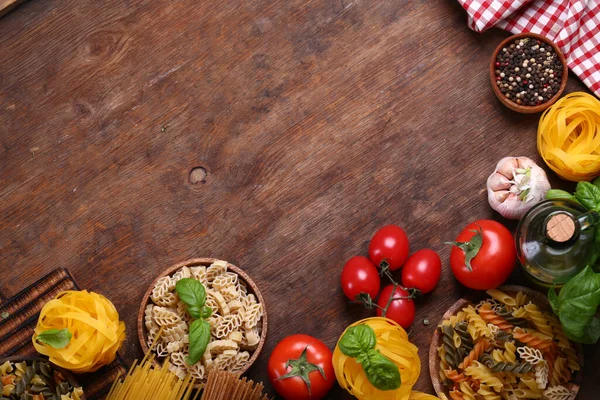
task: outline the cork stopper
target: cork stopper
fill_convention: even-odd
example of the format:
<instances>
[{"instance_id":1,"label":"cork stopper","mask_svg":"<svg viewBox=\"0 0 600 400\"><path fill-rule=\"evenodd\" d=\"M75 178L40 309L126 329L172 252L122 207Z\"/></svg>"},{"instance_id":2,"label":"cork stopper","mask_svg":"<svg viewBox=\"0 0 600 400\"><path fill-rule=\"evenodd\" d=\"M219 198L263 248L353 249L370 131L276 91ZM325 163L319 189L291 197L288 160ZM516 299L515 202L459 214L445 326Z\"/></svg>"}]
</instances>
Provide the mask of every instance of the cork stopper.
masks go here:
<instances>
[{"instance_id":1,"label":"cork stopper","mask_svg":"<svg viewBox=\"0 0 600 400\"><path fill-rule=\"evenodd\" d=\"M575 235L576 227L575 222L571 216L565 213L558 213L553 215L548 219L546 227L546 231L547 237L554 241L559 243L563 243L568 241Z\"/></svg>"}]
</instances>

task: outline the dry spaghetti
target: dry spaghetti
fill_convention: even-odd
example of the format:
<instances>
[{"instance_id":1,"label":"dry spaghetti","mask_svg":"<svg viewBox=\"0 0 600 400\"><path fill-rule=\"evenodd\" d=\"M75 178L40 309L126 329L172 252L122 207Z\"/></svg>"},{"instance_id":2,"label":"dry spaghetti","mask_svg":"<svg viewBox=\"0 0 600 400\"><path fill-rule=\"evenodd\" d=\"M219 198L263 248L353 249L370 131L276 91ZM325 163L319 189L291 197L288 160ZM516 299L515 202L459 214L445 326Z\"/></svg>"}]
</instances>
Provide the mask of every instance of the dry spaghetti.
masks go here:
<instances>
[{"instance_id":1,"label":"dry spaghetti","mask_svg":"<svg viewBox=\"0 0 600 400\"><path fill-rule=\"evenodd\" d=\"M361 365L355 359L342 353L338 345L335 349L332 360L337 380L341 387L345 389L360 400L399 400L422 399L436 399L436 397L411 391L419 376L421 366L417 347L409 342L407 334L401 326L390 319L382 318L368 318L354 323L351 327L364 324L372 328L376 337L375 349L388 358L398 367L401 377L401 384L398 389L386 391L379 390L370 383Z\"/></svg>"},{"instance_id":2,"label":"dry spaghetti","mask_svg":"<svg viewBox=\"0 0 600 400\"><path fill-rule=\"evenodd\" d=\"M542 114L538 128L538 151L548 166L564 179L575 181L591 180L600 174L600 101L587 93L579 92L573 92L559 100Z\"/></svg>"},{"instance_id":3,"label":"dry spaghetti","mask_svg":"<svg viewBox=\"0 0 600 400\"><path fill-rule=\"evenodd\" d=\"M92 372L114 360L117 352L125 338L125 325L119 318L118 312L112 303L102 295L85 291L67 291L60 294L42 308L32 340L34 346L38 352L49 357L51 362L63 368L77 373ZM36 340L39 334L52 329L68 329L73 337L65 348L56 348Z\"/></svg>"},{"instance_id":4,"label":"dry spaghetti","mask_svg":"<svg viewBox=\"0 0 600 400\"><path fill-rule=\"evenodd\" d=\"M114 383L106 399L109 400L126 400L143 399L164 400L186 400L190 399L194 388L195 380L188 374L182 381L173 373L169 371L169 363L167 360L160 369L154 366L154 356L148 352L139 365L135 361L129 372L124 379L117 379ZM194 399L198 398L199 390L193 398Z\"/></svg>"}]
</instances>

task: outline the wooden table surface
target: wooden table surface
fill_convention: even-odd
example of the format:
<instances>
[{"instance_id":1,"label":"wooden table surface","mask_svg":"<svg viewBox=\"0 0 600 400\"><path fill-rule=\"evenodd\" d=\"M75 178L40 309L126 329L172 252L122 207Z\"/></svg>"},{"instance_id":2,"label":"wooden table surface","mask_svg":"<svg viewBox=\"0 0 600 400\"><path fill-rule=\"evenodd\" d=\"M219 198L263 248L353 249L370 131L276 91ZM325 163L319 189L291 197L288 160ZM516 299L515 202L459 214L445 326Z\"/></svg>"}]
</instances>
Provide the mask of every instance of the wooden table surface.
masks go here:
<instances>
[{"instance_id":1,"label":"wooden table surface","mask_svg":"<svg viewBox=\"0 0 600 400\"><path fill-rule=\"evenodd\" d=\"M262 289L269 312L269 335L264 351L248 375L253 379L267 381L266 366L270 352L280 339L295 332L316 335L332 348L345 326L370 313L347 303L338 284L341 267L350 256L366 253L368 241L379 227L393 222L406 229L413 250L428 247L440 252L444 267L442 281L433 293L420 300L410 338L419 348L423 369L416 389L432 392L426 358L434 327L443 312L465 292L449 271L447 245L468 222L482 218L502 219L490 209L486 201L485 180L501 157L523 155L541 161L536 151L537 116L521 116L501 107L489 87L488 64L492 50L508 34L495 30L480 35L467 29L466 15L456 1L276 0L151 0L30 0L0 20L0 290L6 298L56 267L67 267L82 287L105 294L114 302L127 326L128 338L121 352L128 363L141 354L136 335L136 315L142 295L156 275L174 263L194 257L209 256L225 259L245 269ZM596 399L600 390L598 345L586 347L585 377L579 399ZM566 92L585 89L573 74ZM551 180L561 188L573 188L551 174ZM345 398L337 386L328 398ZM517 272L511 281L524 282Z\"/></svg>"}]
</instances>

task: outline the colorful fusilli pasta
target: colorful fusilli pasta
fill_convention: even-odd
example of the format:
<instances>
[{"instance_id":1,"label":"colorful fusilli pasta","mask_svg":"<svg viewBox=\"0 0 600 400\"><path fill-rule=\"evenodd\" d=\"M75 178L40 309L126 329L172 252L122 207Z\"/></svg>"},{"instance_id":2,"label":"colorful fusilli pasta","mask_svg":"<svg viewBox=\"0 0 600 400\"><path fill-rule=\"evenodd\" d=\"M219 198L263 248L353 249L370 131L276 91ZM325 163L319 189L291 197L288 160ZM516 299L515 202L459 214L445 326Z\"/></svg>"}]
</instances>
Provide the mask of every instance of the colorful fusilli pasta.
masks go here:
<instances>
[{"instance_id":1,"label":"colorful fusilli pasta","mask_svg":"<svg viewBox=\"0 0 600 400\"><path fill-rule=\"evenodd\" d=\"M500 290L492 290L487 292L492 298L473 305L467 305L455 315L440 323L441 341L438 353L440 360L440 377L447 390L447 398L455 400L508 400L533 399L566 400L563 396L568 390L565 385L571 380L572 374L580 369L576 352L562 330L560 323L551 313L545 312L542 307L529 301L524 293L519 292L512 296Z\"/></svg>"}]
</instances>

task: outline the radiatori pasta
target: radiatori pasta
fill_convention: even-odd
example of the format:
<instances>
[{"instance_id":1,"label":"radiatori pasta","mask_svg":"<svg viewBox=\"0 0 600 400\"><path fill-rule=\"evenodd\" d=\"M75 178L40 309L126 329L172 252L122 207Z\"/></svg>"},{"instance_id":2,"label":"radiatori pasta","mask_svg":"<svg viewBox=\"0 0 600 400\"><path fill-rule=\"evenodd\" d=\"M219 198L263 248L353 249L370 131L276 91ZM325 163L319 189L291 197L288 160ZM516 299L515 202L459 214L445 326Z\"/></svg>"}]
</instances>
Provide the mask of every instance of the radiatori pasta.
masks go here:
<instances>
[{"instance_id":1,"label":"radiatori pasta","mask_svg":"<svg viewBox=\"0 0 600 400\"><path fill-rule=\"evenodd\" d=\"M441 322L439 326L442 340L437 352L440 360L439 374L446 391L443 395L450 399L498 400L503 399L531 399L564 400L565 393L571 394L569 383L573 374L580 369L575 350L562 331L560 324L553 315L544 313L520 291L513 297L499 290L487 291L492 298L481 302L475 306L466 306L454 316ZM460 344L452 340L457 334L461 337ZM460 359L455 358L457 354L464 354Z\"/></svg>"},{"instance_id":2,"label":"radiatori pasta","mask_svg":"<svg viewBox=\"0 0 600 400\"><path fill-rule=\"evenodd\" d=\"M201 383L205 381L210 370L223 370L238 373L245 367L260 341L264 307L253 294L249 293L245 284L236 273L228 270L226 261L216 261L209 266L185 266L170 276L159 278L150 294L151 303L146 306L144 320L148 341L148 347L152 347L158 358L169 359L169 370L183 380L188 374ZM186 310L186 305L180 301L175 290L176 282L184 278L192 278L201 282L206 290L206 306L212 309L213 313L207 320L211 327L211 339L203 356L198 363L189 366L186 361L189 343L188 334L190 318ZM156 343L151 342L156 337Z\"/></svg>"}]
</instances>

